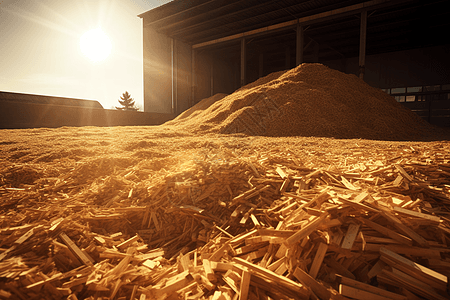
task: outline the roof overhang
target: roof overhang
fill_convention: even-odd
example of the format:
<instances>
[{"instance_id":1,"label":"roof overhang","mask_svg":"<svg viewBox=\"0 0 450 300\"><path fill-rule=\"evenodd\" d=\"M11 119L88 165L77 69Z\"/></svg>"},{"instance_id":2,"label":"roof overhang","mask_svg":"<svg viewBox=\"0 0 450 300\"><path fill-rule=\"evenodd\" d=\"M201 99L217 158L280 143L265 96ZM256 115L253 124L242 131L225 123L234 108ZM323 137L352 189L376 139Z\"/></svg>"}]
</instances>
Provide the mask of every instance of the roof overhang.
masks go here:
<instances>
[{"instance_id":1,"label":"roof overhang","mask_svg":"<svg viewBox=\"0 0 450 300\"><path fill-rule=\"evenodd\" d=\"M160 33L190 45L195 49L218 49L223 46L237 44L241 38L254 39L263 48L282 44L295 46L295 26L304 25L306 41L314 41L327 48L340 57L349 57L357 55L359 47L359 12L368 11L367 38L367 54L371 54L447 44L449 43L441 33L450 31L450 12L444 0L371 0L367 1L355 0L229 0L175 0L139 15L143 20L143 26L152 28Z\"/></svg>"}]
</instances>

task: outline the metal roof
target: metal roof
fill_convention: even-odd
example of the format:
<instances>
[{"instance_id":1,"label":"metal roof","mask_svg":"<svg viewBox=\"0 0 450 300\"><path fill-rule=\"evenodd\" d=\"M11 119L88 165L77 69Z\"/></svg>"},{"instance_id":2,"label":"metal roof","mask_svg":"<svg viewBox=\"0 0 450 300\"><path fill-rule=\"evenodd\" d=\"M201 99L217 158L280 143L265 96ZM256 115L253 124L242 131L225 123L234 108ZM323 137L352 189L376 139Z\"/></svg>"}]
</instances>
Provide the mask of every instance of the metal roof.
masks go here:
<instances>
[{"instance_id":1,"label":"metal roof","mask_svg":"<svg viewBox=\"0 0 450 300\"><path fill-rule=\"evenodd\" d=\"M295 26L299 19L305 27L306 42L314 41L320 44L323 59L330 59L342 57L350 57L358 55L359 45L359 12L364 9L368 10L367 33L367 54L372 54L430 46L448 44L447 34L450 30L450 12L448 1L440 0L374 0L370 1L350 0L206 0L175 0L139 15L143 20L143 27L150 27L163 34L197 47L224 48L223 42L237 42L240 36L253 39L252 42L258 47L262 45L269 49L271 45L283 44L295 46Z\"/></svg>"}]
</instances>

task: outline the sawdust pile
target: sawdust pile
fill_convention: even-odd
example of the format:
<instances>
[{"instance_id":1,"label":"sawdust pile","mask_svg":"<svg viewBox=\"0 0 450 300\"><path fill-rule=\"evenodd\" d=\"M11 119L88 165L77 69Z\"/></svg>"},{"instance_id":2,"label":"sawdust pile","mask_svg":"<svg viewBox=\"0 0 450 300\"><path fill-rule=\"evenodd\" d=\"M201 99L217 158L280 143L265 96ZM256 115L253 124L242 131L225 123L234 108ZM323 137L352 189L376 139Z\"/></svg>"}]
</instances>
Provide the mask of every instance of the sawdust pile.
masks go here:
<instances>
[{"instance_id":1,"label":"sawdust pile","mask_svg":"<svg viewBox=\"0 0 450 300\"><path fill-rule=\"evenodd\" d=\"M221 94L205 99L189 110L165 125L176 126L197 133L207 132L214 133L242 133L250 135L275 136L309 136L343 138L359 138L385 140L411 140L420 139L431 134L434 129L415 114L395 101L395 99L382 91L370 86L355 76L343 73L320 64L303 64L289 71L273 73L241 88L232 94L225 97Z\"/></svg>"},{"instance_id":2,"label":"sawdust pile","mask_svg":"<svg viewBox=\"0 0 450 300\"><path fill-rule=\"evenodd\" d=\"M203 111L208 108L217 101L222 99L228 95L223 93L219 93L204 99L192 107L181 113L176 119L176 120L180 120L188 118L193 118L197 116L203 112L201 111Z\"/></svg>"}]
</instances>

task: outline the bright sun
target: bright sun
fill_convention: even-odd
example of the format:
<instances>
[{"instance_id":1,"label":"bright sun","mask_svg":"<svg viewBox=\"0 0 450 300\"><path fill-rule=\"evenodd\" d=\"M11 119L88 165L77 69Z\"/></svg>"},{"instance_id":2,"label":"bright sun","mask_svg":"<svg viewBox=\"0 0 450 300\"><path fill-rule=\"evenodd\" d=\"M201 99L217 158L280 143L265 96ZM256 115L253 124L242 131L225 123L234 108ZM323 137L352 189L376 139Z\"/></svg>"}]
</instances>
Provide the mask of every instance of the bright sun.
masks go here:
<instances>
[{"instance_id":1,"label":"bright sun","mask_svg":"<svg viewBox=\"0 0 450 300\"><path fill-rule=\"evenodd\" d=\"M81 36L80 43L81 51L90 59L95 62L101 61L107 58L111 51L111 43L107 35L99 28L88 31Z\"/></svg>"}]
</instances>

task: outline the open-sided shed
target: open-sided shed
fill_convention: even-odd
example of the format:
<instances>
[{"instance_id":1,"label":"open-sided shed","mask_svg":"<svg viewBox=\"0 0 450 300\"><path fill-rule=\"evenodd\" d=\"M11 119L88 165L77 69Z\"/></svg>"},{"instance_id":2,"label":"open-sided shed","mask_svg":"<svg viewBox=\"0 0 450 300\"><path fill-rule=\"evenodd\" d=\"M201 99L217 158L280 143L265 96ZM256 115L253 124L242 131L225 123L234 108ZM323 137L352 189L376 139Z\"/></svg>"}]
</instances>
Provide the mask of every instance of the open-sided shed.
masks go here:
<instances>
[{"instance_id":1,"label":"open-sided shed","mask_svg":"<svg viewBox=\"0 0 450 300\"><path fill-rule=\"evenodd\" d=\"M198 0L190 1L176 0L138 15L143 19L144 71L144 109L148 111L180 113L200 100L219 92L230 93L241 86L273 72L291 68L303 62L319 62L344 72L353 73L372 85L384 89L413 86L442 85L450 83L450 75L446 71L450 66L446 57L450 47L443 34L450 29L450 13L445 1L385 0L357 1L321 0L317 1L281 0Z\"/></svg>"}]
</instances>

